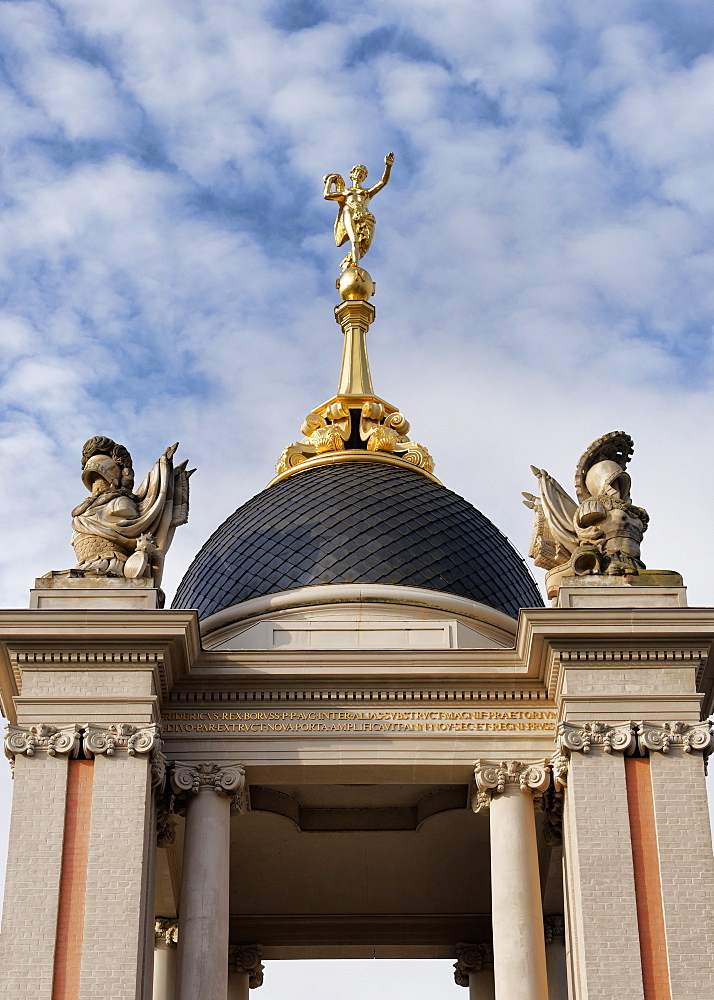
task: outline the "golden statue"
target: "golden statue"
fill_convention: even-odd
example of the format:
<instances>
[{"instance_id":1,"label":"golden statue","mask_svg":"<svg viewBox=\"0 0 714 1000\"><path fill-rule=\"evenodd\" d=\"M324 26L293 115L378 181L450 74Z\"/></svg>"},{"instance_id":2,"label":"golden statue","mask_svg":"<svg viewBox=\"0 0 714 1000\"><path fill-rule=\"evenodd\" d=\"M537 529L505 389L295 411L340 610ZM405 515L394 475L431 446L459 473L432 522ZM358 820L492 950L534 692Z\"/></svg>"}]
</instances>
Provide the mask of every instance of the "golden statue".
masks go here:
<instances>
[{"instance_id":1,"label":"golden statue","mask_svg":"<svg viewBox=\"0 0 714 1000\"><path fill-rule=\"evenodd\" d=\"M373 187L366 189L361 186L368 174L366 167L360 164L354 166L350 172L352 186L346 189L343 177L338 174L329 174L324 177L324 199L338 202L338 213L334 228L335 241L338 248L349 240L351 248L341 264L342 271L349 267L358 268L360 260L369 250L374 233L375 219L369 208L370 199L388 183L395 155L390 151L385 158L385 167L382 177Z\"/></svg>"}]
</instances>

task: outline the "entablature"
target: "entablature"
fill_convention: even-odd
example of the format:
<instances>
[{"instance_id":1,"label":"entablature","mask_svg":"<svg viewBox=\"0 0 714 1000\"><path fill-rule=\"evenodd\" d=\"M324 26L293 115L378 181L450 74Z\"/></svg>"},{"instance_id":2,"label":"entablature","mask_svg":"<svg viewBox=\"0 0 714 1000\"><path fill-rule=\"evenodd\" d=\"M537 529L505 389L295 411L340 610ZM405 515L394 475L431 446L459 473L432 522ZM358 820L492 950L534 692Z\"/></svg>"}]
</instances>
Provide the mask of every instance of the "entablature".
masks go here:
<instances>
[{"instance_id":1,"label":"entablature","mask_svg":"<svg viewBox=\"0 0 714 1000\"><path fill-rule=\"evenodd\" d=\"M313 649L202 649L197 614L189 611L0 611L0 689L4 714L15 721L14 699L23 696L23 676L33 671L150 671L159 704L201 701L432 701L573 702L586 695L590 703L609 696L612 678L626 668L633 697L647 690L649 700L696 702L702 717L711 710L713 677L710 655L714 633L714 609L682 608L632 609L543 608L521 611L514 648L377 650ZM588 690L579 690L575 677L585 678L588 671L598 671ZM626 686L615 685L618 694L627 694Z\"/></svg>"}]
</instances>

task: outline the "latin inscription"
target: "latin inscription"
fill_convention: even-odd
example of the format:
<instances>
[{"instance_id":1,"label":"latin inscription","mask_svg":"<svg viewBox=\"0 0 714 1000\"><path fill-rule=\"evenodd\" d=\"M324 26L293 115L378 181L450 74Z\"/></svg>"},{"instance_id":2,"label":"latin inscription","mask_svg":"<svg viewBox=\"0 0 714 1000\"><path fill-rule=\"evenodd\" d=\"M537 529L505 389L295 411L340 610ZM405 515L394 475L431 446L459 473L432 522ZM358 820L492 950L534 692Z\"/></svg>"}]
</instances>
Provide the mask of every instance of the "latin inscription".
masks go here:
<instances>
[{"instance_id":1,"label":"latin inscription","mask_svg":"<svg viewBox=\"0 0 714 1000\"><path fill-rule=\"evenodd\" d=\"M231 711L201 711L163 712L163 733L256 735L265 734L362 734L373 733L388 734L429 733L433 734L517 732L554 732L557 712L544 710L517 710L509 711L487 710L311 710L246 710Z\"/></svg>"}]
</instances>

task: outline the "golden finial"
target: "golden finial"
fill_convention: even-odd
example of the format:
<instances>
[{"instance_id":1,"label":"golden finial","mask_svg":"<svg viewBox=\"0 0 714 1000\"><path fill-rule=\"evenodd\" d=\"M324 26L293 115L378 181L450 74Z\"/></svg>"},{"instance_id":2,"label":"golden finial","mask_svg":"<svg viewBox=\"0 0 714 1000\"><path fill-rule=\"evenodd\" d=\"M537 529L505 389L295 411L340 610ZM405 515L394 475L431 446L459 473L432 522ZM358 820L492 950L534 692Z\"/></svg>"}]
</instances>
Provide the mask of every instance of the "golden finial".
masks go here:
<instances>
[{"instance_id":1,"label":"golden finial","mask_svg":"<svg viewBox=\"0 0 714 1000\"><path fill-rule=\"evenodd\" d=\"M361 163L350 171L352 186L346 188L341 174L329 174L324 177L324 198L338 203L338 213L334 228L335 242L338 247L350 240L350 250L342 262L340 278L336 282L342 301L335 309L335 317L344 332L343 356L337 395L308 414L302 426L303 439L284 450L276 467L278 480L294 472L326 463L349 461L380 461L416 469L433 479L434 462L425 448L409 439L409 423L395 407L375 395L368 360L366 335L376 315L374 305L368 300L375 290L375 283L359 262L369 250L374 234L375 218L369 210L370 200L388 183L395 154L389 153L385 158L385 169L379 182L370 188L362 188L362 182L367 178L367 170Z\"/></svg>"}]
</instances>

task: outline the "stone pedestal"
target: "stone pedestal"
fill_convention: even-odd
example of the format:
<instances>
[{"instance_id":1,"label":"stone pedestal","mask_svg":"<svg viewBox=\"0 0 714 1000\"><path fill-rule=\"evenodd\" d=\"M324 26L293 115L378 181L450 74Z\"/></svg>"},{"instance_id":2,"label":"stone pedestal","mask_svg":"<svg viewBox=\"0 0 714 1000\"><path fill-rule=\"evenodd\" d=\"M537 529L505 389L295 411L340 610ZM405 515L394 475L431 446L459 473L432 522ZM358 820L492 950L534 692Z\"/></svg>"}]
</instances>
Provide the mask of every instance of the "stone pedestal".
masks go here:
<instances>
[{"instance_id":1,"label":"stone pedestal","mask_svg":"<svg viewBox=\"0 0 714 1000\"><path fill-rule=\"evenodd\" d=\"M102 576L78 570L53 571L35 580L35 586L30 592L30 610L79 611L94 610L156 610L163 607L164 599L163 592L146 580Z\"/></svg>"},{"instance_id":2,"label":"stone pedestal","mask_svg":"<svg viewBox=\"0 0 714 1000\"><path fill-rule=\"evenodd\" d=\"M651 570L630 577L612 576L566 576L561 579L554 605L561 608L674 608L687 607L686 589L680 574L668 571Z\"/></svg>"}]
</instances>

